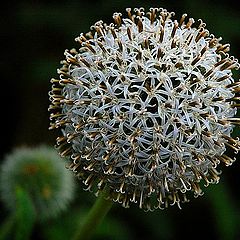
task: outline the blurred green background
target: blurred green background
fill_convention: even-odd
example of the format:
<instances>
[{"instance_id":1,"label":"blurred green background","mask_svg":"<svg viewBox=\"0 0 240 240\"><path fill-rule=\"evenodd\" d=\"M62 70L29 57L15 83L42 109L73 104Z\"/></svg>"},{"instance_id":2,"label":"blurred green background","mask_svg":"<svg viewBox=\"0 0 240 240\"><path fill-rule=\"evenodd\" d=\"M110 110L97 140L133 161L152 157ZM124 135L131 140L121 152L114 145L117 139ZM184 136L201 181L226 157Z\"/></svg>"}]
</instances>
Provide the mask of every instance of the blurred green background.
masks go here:
<instances>
[{"instance_id":1,"label":"blurred green background","mask_svg":"<svg viewBox=\"0 0 240 240\"><path fill-rule=\"evenodd\" d=\"M64 58L63 53L66 48L78 47L74 40L81 32L87 32L92 24L101 19L108 23L112 21L112 13L117 12L125 12L125 7L163 7L175 12L178 20L183 12L196 19L201 18L205 21L210 32L217 36L223 36L223 43L231 43L231 55L240 58L240 9L234 0L194 1L190 0L178 1L149 1L135 0L131 1L123 0L112 1L108 0L70 1L56 1L38 0L30 1L7 2L1 9L1 85L2 107L1 119L3 120L2 129L1 159L14 148L21 145L34 146L42 144L54 145L57 133L48 131L49 122L47 109L49 104L48 93L51 87L50 82L51 77L57 77L56 70L60 65L59 61ZM133 239L196 239L240 239L240 177L239 173L240 162L236 161L232 167L224 168L220 184L208 187L203 197L196 199L191 199L190 203L184 204L181 211L175 206L163 211L158 210L152 213L145 213L134 206L128 210L116 205L101 225L98 229L95 239ZM94 201L92 194L82 190L82 185L79 181L76 188L77 193L75 199L69 208L58 218L34 225L32 236L35 239L70 239L77 226L78 222ZM2 202L0 217L2 223L8 214ZM240 136L238 128L234 133Z\"/></svg>"}]
</instances>

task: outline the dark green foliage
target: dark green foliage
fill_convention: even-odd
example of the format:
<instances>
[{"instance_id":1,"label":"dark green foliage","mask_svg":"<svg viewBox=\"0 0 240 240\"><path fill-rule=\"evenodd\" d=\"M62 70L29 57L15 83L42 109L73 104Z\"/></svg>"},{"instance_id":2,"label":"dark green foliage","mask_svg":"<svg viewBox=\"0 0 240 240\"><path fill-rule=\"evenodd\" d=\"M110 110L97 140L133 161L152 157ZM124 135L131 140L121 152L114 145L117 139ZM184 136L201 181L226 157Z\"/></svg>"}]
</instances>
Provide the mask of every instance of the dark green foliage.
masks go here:
<instances>
[{"instance_id":1,"label":"dark green foliage","mask_svg":"<svg viewBox=\"0 0 240 240\"><path fill-rule=\"evenodd\" d=\"M111 16L114 11L124 12L126 7L136 7L143 6L147 8L154 6L166 8L170 11L175 11L179 19L181 14L186 12L196 19L201 18L207 23L207 28L218 37L222 36L225 43L231 43L231 54L238 58L240 50L239 44L240 40L239 28L240 24L240 11L237 1L208 0L196 1L189 0L177 1L168 0L158 1L135 0L131 1L121 0L114 1L110 0L78 1L48 1L44 0L32 1L25 0L13 2L9 1L2 5L1 28L1 38L2 42L1 55L1 90L2 101L1 116L4 121L4 128L1 146L1 157L11 150L16 146L24 144L33 145L43 143L55 144L55 138L54 134L48 131L49 115L46 109L49 105L47 93L50 89L49 79L60 65L57 60L64 58L62 50L74 46L78 49L78 44L72 40L81 32L86 32L93 23L100 19L108 23L112 20ZM135 208L125 209L119 207L111 211L96 234L95 240L130 240L153 239L170 240L181 239L211 239L221 240L240 239L240 190L239 186L240 180L239 174L240 164L239 157L232 167L224 171L224 178L219 185L211 186L207 189L204 197L200 199L194 199L189 203L183 204L181 210L174 208L147 214ZM33 232L33 240L45 240L52 239L57 240L70 239L80 218L84 215L95 200L92 194L77 189L76 199L72 208L57 218L38 223ZM10 231L14 218L8 215L5 206L1 205L1 224L0 234ZM240 136L239 129L235 128L234 137ZM13 231L9 239L15 239ZM0 240L7 240L2 234ZM109 235L102 235L103 232L109 232Z\"/></svg>"},{"instance_id":2,"label":"dark green foliage","mask_svg":"<svg viewBox=\"0 0 240 240\"><path fill-rule=\"evenodd\" d=\"M25 240L30 239L31 234L34 223L35 222L36 214L34 207L30 198L27 192L22 189L22 188L17 186L16 189L16 204L15 223L16 221L15 228L15 239L18 240Z\"/></svg>"}]
</instances>

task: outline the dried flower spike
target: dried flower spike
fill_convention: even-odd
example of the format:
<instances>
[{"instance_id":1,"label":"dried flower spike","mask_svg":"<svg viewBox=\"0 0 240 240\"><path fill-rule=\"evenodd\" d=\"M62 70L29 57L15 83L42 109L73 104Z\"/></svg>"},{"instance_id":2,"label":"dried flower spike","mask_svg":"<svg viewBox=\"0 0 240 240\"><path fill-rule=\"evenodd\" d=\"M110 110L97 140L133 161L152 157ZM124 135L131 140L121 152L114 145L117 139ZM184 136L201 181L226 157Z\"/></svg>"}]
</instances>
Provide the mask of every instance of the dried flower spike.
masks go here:
<instances>
[{"instance_id":1,"label":"dried flower spike","mask_svg":"<svg viewBox=\"0 0 240 240\"><path fill-rule=\"evenodd\" d=\"M240 150L240 141L230 136L234 126L240 124L240 119L235 117L239 103L240 82L233 79L231 70L240 68L236 58L228 56L229 44L220 44L221 38L217 38L206 30L202 20L195 26L193 18L186 19L185 13L179 21L171 19L175 14L161 8L152 8L147 12L142 8L132 10L128 7L126 19L119 12L113 15L114 23L108 25L100 21L94 24L89 33L81 35L75 39L80 45L79 52L74 49L65 51L66 60L62 62L63 66L58 71L60 79L52 79L53 87L50 93L51 129L61 128L63 135L57 138L57 146L62 156L70 156L71 162L69 166L89 189L99 192L104 188L108 189L110 198L126 207L132 202L147 210L166 207L173 204L187 201L186 193L192 191L196 197L203 194L199 183L203 178L205 185L219 182L219 172L215 169L221 161L228 166L235 161L234 155ZM230 156L226 155L226 150L230 150Z\"/></svg>"}]
</instances>

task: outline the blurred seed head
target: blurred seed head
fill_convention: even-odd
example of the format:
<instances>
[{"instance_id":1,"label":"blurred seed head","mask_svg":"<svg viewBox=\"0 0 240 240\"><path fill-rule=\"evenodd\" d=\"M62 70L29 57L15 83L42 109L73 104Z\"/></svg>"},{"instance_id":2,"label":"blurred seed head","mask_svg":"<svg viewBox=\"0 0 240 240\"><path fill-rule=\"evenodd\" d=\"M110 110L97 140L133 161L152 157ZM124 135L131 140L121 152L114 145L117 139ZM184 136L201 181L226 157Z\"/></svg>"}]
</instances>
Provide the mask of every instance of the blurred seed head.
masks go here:
<instances>
[{"instance_id":1,"label":"blurred seed head","mask_svg":"<svg viewBox=\"0 0 240 240\"><path fill-rule=\"evenodd\" d=\"M57 145L61 155L70 157L70 169L83 181L88 190L101 191L105 186L108 190L110 198L126 207L132 202L138 203L139 207L146 209L163 208L176 203L187 201L186 193L193 192L195 197L203 194L199 182L204 179L206 185L219 182L219 172L215 169L221 161L228 166L235 161L235 155L240 149L239 139L233 139L230 135L235 125L239 125L240 119L235 117L239 103L240 83L233 79L232 70L239 68L239 63L234 57L228 56L229 44L222 44L221 39L208 32L202 20L195 24L194 18L187 18L185 13L180 20L173 20L174 13L161 8L152 8L147 12L142 8L132 10L128 8L126 18L120 12L113 15L114 22L109 25L99 21L91 27L91 31L76 38L80 46L79 50L74 49L65 51L66 59L62 61L62 68L58 69L59 79L52 79L52 89L50 93L51 129L60 128L62 133L57 139Z\"/></svg>"},{"instance_id":2,"label":"blurred seed head","mask_svg":"<svg viewBox=\"0 0 240 240\"><path fill-rule=\"evenodd\" d=\"M61 160L56 152L51 148L44 146L34 148L28 148L24 147L16 149L11 153L5 157L4 161L1 167L0 178L0 184L1 198L9 210L14 211L16 210L16 194L17 188L20 188L28 194L32 202L35 209L37 218L41 220L55 216L65 209L73 198L74 182L73 176L69 172L64 169L64 164Z\"/></svg>"}]
</instances>

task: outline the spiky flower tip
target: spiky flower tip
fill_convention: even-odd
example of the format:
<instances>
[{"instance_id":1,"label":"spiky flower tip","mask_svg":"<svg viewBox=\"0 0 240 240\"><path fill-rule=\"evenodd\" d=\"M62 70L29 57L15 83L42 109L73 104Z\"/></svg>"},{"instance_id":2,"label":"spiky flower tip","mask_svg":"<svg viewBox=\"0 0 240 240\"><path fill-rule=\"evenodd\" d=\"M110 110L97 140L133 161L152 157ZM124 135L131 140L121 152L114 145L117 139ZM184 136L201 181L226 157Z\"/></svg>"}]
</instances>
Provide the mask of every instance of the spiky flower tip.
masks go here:
<instances>
[{"instance_id":1,"label":"spiky flower tip","mask_svg":"<svg viewBox=\"0 0 240 240\"><path fill-rule=\"evenodd\" d=\"M43 146L36 148L28 148L24 147L15 149L12 153L6 156L1 167L0 178L0 184L1 198L9 210L14 211L16 210L16 192L17 188L20 188L27 193L32 203L38 219L41 220L51 217L57 216L61 211L65 209L73 198L74 186L74 179L72 175L64 169L64 164L59 157L55 150L49 147Z\"/></svg>"},{"instance_id":2,"label":"spiky flower tip","mask_svg":"<svg viewBox=\"0 0 240 240\"><path fill-rule=\"evenodd\" d=\"M127 8L127 17L123 18L121 13L113 13L114 22L109 25L99 21L91 27L91 31L76 38L80 46L79 52L74 49L65 51L66 60L62 61L63 66L58 71L59 79L52 79L52 89L50 93L51 129L60 128L63 134L57 138L57 145L62 156L70 156L69 168L81 179L88 189L92 189L98 193L104 188L108 189L110 198L126 207L132 202L147 210L166 207L173 204L187 201L187 192L193 192L196 197L203 194L199 184L202 178L206 185L219 182L219 172L215 169L221 161L228 166L235 162L235 154L240 150L240 141L230 136L234 126L240 124L240 119L235 117L239 103L240 82L233 79L232 70L240 68L236 58L228 56L229 44L221 44L220 40L206 30L202 20L195 26L193 17L187 19L185 13L179 21L171 19L175 14L161 8L151 8L146 14L142 8L132 10Z\"/></svg>"}]
</instances>

